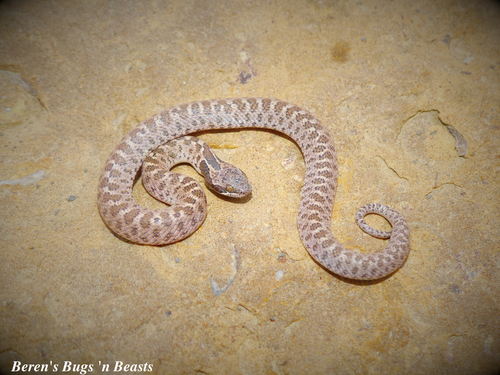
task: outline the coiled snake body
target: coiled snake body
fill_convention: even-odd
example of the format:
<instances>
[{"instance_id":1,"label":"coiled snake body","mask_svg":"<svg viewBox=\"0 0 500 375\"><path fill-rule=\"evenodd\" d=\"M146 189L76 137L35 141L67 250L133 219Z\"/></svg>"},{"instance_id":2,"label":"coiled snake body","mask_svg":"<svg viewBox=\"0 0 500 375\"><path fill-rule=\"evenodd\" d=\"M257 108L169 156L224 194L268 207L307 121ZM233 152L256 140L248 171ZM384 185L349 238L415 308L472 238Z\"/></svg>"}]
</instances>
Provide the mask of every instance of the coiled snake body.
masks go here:
<instances>
[{"instance_id":1,"label":"coiled snake body","mask_svg":"<svg viewBox=\"0 0 500 375\"><path fill-rule=\"evenodd\" d=\"M387 248L375 254L359 254L345 248L336 240L331 231L331 216L337 184L338 168L336 153L328 132L315 116L296 105L275 99L261 98L241 98L201 101L180 105L164 111L142 122L125 136L110 155L100 176L98 191L98 207L103 220L117 234L132 242L155 245L167 244L181 240L196 230L204 220L206 213L201 188L194 180L174 174L167 178L159 171L153 172L163 186L173 184L173 191L184 192L183 198L177 201L166 199L171 206L163 210L154 210L138 206L132 195L132 188L137 174L148 154L161 145L188 134L209 129L266 128L285 133L297 143L303 154L306 167L304 185L302 189L298 215L298 226L301 238L310 255L325 268L343 277L364 280L378 279L394 272L405 260L409 251L410 238L408 226L400 214L388 207L378 204L369 204L362 207L356 215L358 225L367 233L379 238L390 238ZM368 213L375 213L387 218L393 229L388 232L382 232L368 226L363 219ZM148 158L151 169L155 168L155 158ZM203 152L193 157L203 161ZM235 180L241 182L240 176Z\"/></svg>"}]
</instances>

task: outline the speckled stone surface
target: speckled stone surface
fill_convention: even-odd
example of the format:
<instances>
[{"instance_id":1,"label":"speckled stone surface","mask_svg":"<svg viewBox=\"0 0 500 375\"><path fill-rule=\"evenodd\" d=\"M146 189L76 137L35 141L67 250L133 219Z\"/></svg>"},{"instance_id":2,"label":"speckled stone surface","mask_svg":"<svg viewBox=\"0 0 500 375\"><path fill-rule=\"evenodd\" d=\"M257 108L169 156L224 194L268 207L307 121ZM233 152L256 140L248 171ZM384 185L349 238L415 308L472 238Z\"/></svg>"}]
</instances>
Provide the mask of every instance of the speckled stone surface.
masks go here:
<instances>
[{"instance_id":1,"label":"speckled stone surface","mask_svg":"<svg viewBox=\"0 0 500 375\"><path fill-rule=\"evenodd\" d=\"M97 0L90 2L66 1L13 1L0 3L0 263L0 372L10 373L16 366L47 365L47 372L67 373L246 374L422 374L445 373L490 374L500 369L500 23L500 4L491 1L393 2L371 1L153 1L131 2ZM119 240L103 224L96 207L97 180L106 158L124 134L142 120L167 107L193 100L262 95L291 101L315 113L329 129L338 150L341 174L331 230L346 247L369 253L382 249L386 242L364 235L354 222L355 213L364 203L377 202L393 207L406 216L412 235L411 253L404 267L391 277L376 283L349 282L327 272L312 260L299 240L296 218L305 165L299 150L291 141L272 132L251 130L202 134L220 157L244 170L254 186L252 199L237 203L208 194L209 214L201 229L183 242L162 248L136 245ZM150 207L161 207L137 183L134 192L137 201ZM366 221L380 229L388 230L386 221L372 215ZM185 166L177 168L202 181L196 173Z\"/></svg>"}]
</instances>

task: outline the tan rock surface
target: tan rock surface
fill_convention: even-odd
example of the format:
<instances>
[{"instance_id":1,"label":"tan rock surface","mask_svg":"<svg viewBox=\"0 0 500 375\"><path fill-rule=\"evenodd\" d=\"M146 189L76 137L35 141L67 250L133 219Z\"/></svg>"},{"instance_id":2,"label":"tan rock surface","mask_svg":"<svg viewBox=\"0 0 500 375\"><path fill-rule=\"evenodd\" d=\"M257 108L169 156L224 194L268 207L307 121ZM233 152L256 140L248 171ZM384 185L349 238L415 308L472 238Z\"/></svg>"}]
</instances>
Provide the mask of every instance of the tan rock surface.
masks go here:
<instances>
[{"instance_id":1,"label":"tan rock surface","mask_svg":"<svg viewBox=\"0 0 500 375\"><path fill-rule=\"evenodd\" d=\"M133 2L97 1L24 1L0 3L0 208L1 212L0 371L10 372L15 364L49 364L51 372L62 372L66 360L74 374L91 364L93 373L113 372L116 363L143 365L157 374L378 374L491 373L500 368L500 178L500 6L490 1L397 2L369 1L151 1ZM252 131L209 133L202 136L224 159L242 168L253 182L253 198L241 204L223 200L208 192L209 216L199 231L184 241L164 248L133 245L117 239L104 225L95 206L98 174L113 147L135 124L162 109L188 101L239 96L269 96L291 101L314 112L330 130L337 148L341 169L332 230L345 246L365 252L381 250L386 242L363 235L353 220L359 206L376 201L395 208L407 217L412 237L411 253L404 267L387 280L370 284L347 282L325 271L309 257L298 236L296 217L304 169L301 153L292 142L272 132ZM137 183L134 194L143 205L159 207ZM368 221L378 228L389 228L383 219L371 216ZM219 297L212 292L223 289L237 273L233 283ZM184 170L201 181L187 166Z\"/></svg>"}]
</instances>

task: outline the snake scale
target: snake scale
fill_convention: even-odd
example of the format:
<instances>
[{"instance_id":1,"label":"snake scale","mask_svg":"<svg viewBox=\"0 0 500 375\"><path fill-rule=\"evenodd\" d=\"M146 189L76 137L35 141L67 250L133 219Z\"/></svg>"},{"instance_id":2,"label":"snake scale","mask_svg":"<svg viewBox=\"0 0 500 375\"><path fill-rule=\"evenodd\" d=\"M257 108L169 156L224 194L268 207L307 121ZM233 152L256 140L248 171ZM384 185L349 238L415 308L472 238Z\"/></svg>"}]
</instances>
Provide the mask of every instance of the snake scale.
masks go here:
<instances>
[{"instance_id":1,"label":"snake scale","mask_svg":"<svg viewBox=\"0 0 500 375\"><path fill-rule=\"evenodd\" d=\"M142 122L128 133L116 147L109 157L100 176L98 190L98 206L101 216L110 229L123 238L136 243L155 245L163 245L178 241L190 235L200 226L206 215L206 202L201 188L197 182L186 176L173 174L169 177L161 176L163 172L155 169L152 176L156 176L161 186L172 185L171 191L180 193L181 199L177 202L166 200L171 205L164 210L154 210L138 206L132 195L132 188L139 170L147 157L152 170L158 162L147 156L159 146L186 135L203 130L258 128L272 129L286 134L296 142L302 152L306 167L298 214L298 228L303 243L310 254L319 264L336 274L350 279L373 280L389 275L401 266L408 254L410 246L410 236L407 224L401 215L392 209L380 204L369 204L362 207L356 216L359 227L370 235L384 239L389 238L389 242L385 249L374 254L360 254L347 249L336 240L331 231L331 216L337 184L338 166L336 151L327 130L316 117L309 112L291 103L275 99L263 98L239 98L199 101L181 105L165 110ZM388 220L393 228L388 232L382 232L367 225L363 219L370 212L380 215ZM203 151L194 157L199 162L205 160ZM231 192L236 188L231 184L226 184ZM236 181L242 183L242 176L236 176Z\"/></svg>"}]
</instances>

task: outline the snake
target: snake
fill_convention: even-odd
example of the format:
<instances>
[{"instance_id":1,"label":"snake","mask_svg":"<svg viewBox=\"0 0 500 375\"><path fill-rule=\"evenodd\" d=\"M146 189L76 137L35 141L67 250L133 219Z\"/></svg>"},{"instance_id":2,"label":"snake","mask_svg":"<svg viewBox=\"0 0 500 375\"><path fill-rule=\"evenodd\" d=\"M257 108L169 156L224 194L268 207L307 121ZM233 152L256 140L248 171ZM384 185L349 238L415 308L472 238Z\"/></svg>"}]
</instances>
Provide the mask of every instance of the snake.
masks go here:
<instances>
[{"instance_id":1,"label":"snake","mask_svg":"<svg viewBox=\"0 0 500 375\"><path fill-rule=\"evenodd\" d=\"M167 245L186 238L199 228L206 216L207 206L202 187L192 178L167 171L178 162L193 162L200 173L208 175L208 185L219 194L231 196L246 196L251 189L243 172L219 159L207 151L208 147L195 140L193 145L187 146L190 140L181 138L190 134L208 130L253 128L270 129L284 134L291 138L301 150L305 164L305 174L298 211L297 220L300 237L307 251L318 264L327 270L346 279L361 280L377 280L393 274L404 264L410 249L410 233L408 225L403 216L393 209L379 203L366 204L356 212L357 225L366 233L379 239L389 239L387 246L382 250L374 253L359 253L344 247L334 236L331 229L331 219L339 171L337 156L333 142L326 127L310 112L292 103L273 98L233 98L196 101L167 109L143 121L125 135L113 150L105 163L99 179L97 200L99 212L104 222L117 236L134 243L149 245ZM146 189L169 205L164 209L152 209L140 206L135 200L132 193L134 184L142 171ZM392 227L389 231L380 231L368 225L363 218L371 213L384 217Z\"/></svg>"}]
</instances>

